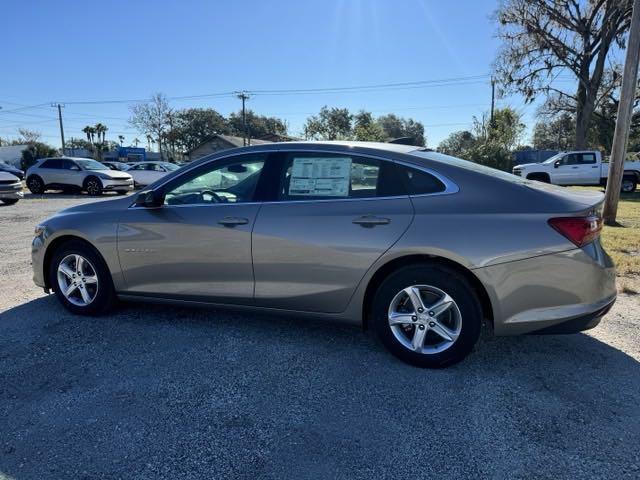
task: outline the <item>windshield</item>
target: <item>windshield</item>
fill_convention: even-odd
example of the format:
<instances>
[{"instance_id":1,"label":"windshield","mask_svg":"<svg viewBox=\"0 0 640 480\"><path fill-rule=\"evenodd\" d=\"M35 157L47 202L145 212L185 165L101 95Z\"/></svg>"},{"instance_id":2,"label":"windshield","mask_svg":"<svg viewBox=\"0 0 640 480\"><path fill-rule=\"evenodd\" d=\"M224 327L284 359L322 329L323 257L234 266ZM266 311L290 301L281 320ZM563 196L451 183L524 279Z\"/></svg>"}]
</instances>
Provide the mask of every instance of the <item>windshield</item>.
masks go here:
<instances>
[{"instance_id":1,"label":"windshield","mask_svg":"<svg viewBox=\"0 0 640 480\"><path fill-rule=\"evenodd\" d=\"M75 161L82 169L87 170L106 170L110 169L106 166L94 160L88 159L84 159L80 160L75 160Z\"/></svg>"},{"instance_id":2,"label":"windshield","mask_svg":"<svg viewBox=\"0 0 640 480\"><path fill-rule=\"evenodd\" d=\"M557 160L561 158L564 154L564 152L561 152L551 157L543 162L541 163L545 164L549 164L553 163Z\"/></svg>"}]
</instances>

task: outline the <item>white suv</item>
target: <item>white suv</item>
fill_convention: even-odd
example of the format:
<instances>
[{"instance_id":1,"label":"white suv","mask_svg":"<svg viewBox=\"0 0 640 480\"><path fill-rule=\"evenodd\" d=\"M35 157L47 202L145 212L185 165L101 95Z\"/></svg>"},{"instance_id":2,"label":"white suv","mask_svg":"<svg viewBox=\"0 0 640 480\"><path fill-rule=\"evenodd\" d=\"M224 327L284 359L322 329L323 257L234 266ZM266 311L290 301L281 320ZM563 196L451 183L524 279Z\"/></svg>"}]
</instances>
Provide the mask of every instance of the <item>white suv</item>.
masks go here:
<instances>
[{"instance_id":1,"label":"white suv","mask_svg":"<svg viewBox=\"0 0 640 480\"><path fill-rule=\"evenodd\" d=\"M133 189L133 178L125 172L111 170L106 166L92 159L84 158L61 157L41 159L26 171L26 185L33 194L42 194L48 189L64 189L84 190L91 195L100 195L105 191L115 191L119 194L124 194Z\"/></svg>"}]
</instances>

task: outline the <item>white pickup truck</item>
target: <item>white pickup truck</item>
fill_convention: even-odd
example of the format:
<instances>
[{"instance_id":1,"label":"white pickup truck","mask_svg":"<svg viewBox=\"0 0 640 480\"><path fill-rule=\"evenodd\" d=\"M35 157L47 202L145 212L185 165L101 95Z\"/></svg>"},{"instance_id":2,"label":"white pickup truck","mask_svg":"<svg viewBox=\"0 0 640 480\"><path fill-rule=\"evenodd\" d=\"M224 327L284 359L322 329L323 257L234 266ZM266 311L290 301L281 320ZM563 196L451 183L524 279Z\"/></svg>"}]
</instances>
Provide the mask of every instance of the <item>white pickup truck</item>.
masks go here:
<instances>
[{"instance_id":1,"label":"white pickup truck","mask_svg":"<svg viewBox=\"0 0 640 480\"><path fill-rule=\"evenodd\" d=\"M559 153L541 163L533 163L518 165L513 168L513 174L529 179L560 185L606 185L609 169L609 162L603 162L601 152L597 151L570 151ZM624 172L621 192L633 192L640 181L640 161L634 160L624 162Z\"/></svg>"}]
</instances>

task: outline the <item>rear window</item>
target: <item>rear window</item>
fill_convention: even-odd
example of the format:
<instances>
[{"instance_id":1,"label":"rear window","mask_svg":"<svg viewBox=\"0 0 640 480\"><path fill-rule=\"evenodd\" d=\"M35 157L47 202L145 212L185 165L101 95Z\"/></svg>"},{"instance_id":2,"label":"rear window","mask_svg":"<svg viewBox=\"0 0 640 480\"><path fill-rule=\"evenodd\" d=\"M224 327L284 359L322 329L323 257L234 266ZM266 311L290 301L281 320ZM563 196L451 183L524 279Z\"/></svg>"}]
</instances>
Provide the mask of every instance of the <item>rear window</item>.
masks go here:
<instances>
[{"instance_id":1,"label":"rear window","mask_svg":"<svg viewBox=\"0 0 640 480\"><path fill-rule=\"evenodd\" d=\"M406 186L407 193L411 195L431 194L444 191L446 187L443 182L431 174L417 169L401 166L399 166L400 173Z\"/></svg>"},{"instance_id":2,"label":"rear window","mask_svg":"<svg viewBox=\"0 0 640 480\"><path fill-rule=\"evenodd\" d=\"M522 184L526 184L530 182L518 176L496 169L479 164L474 162L443 154L437 152L417 150L410 152L411 155L451 165L471 171L491 176L495 178L513 183Z\"/></svg>"},{"instance_id":3,"label":"rear window","mask_svg":"<svg viewBox=\"0 0 640 480\"><path fill-rule=\"evenodd\" d=\"M44 161L40 167L40 168L57 169L61 169L62 167L62 161L59 159L51 159L53 160L48 160Z\"/></svg>"}]
</instances>

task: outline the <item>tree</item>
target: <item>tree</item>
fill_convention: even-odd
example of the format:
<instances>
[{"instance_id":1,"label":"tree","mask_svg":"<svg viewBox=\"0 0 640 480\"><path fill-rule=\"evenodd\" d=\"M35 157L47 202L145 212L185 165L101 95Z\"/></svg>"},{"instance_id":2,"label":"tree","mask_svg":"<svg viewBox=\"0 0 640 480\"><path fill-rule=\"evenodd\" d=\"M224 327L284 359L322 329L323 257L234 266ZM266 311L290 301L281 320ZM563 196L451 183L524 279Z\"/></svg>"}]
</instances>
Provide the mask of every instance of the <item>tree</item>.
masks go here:
<instances>
[{"instance_id":1,"label":"tree","mask_svg":"<svg viewBox=\"0 0 640 480\"><path fill-rule=\"evenodd\" d=\"M476 143L476 139L472 132L466 130L462 131L458 131L451 134L439 144L438 151L450 155L465 158L465 152L474 147Z\"/></svg>"},{"instance_id":2,"label":"tree","mask_svg":"<svg viewBox=\"0 0 640 480\"><path fill-rule=\"evenodd\" d=\"M385 134L378 122L376 122L371 113L362 110L354 116L353 136L355 140L362 141L370 141L381 142L385 140Z\"/></svg>"},{"instance_id":3,"label":"tree","mask_svg":"<svg viewBox=\"0 0 640 480\"><path fill-rule=\"evenodd\" d=\"M140 142L141 141L137 138L134 138L133 142L132 142L135 146L137 148Z\"/></svg>"},{"instance_id":4,"label":"tree","mask_svg":"<svg viewBox=\"0 0 640 480\"><path fill-rule=\"evenodd\" d=\"M36 142L39 142L42 136L40 132L30 130L22 128L19 128L18 133L17 144L28 144Z\"/></svg>"},{"instance_id":5,"label":"tree","mask_svg":"<svg viewBox=\"0 0 640 480\"><path fill-rule=\"evenodd\" d=\"M30 143L22 152L21 157L21 169L25 171L33 165L35 164L38 159L56 156L58 152L55 148L41 142L35 141Z\"/></svg>"},{"instance_id":6,"label":"tree","mask_svg":"<svg viewBox=\"0 0 640 480\"><path fill-rule=\"evenodd\" d=\"M167 130L169 130L171 109L165 95L161 93L157 93L152 96L150 101L146 103L137 104L131 107L131 116L129 123L143 133L148 137L152 135L155 137L160 155L162 156L162 141Z\"/></svg>"},{"instance_id":7,"label":"tree","mask_svg":"<svg viewBox=\"0 0 640 480\"><path fill-rule=\"evenodd\" d=\"M496 13L499 28L498 37L502 39L503 45L496 62L496 73L506 90L523 94L529 103L541 94L551 95L561 103L572 103L575 107L575 148L580 149L586 148L588 131L610 51L614 45L623 46L625 33L628 29L631 11L631 0L590 0L586 3L575 0L503 0ZM576 92L568 92L558 87L555 78L564 71L577 78Z\"/></svg>"},{"instance_id":8,"label":"tree","mask_svg":"<svg viewBox=\"0 0 640 480\"><path fill-rule=\"evenodd\" d=\"M412 119L406 119L399 117L394 114L389 114L378 117L377 121L384 133L386 141L404 137L408 137L412 138L415 145L423 146L427 143L424 134L424 126L419 122L415 121Z\"/></svg>"},{"instance_id":9,"label":"tree","mask_svg":"<svg viewBox=\"0 0 640 480\"><path fill-rule=\"evenodd\" d=\"M287 126L284 121L276 117L270 117L255 114L252 110L246 110L245 114L249 138L259 138L268 134L287 135ZM243 136L244 129L242 115L242 111L231 113L227 121L227 130L230 134L238 136Z\"/></svg>"},{"instance_id":10,"label":"tree","mask_svg":"<svg viewBox=\"0 0 640 480\"><path fill-rule=\"evenodd\" d=\"M118 135L118 139L119 139L120 146L122 146L125 139L126 138L122 135Z\"/></svg>"},{"instance_id":11,"label":"tree","mask_svg":"<svg viewBox=\"0 0 640 480\"><path fill-rule=\"evenodd\" d=\"M554 118L549 119L545 119L536 123L533 130L532 141L535 149L548 150L570 150L573 146L575 135L575 121L572 115L565 111Z\"/></svg>"},{"instance_id":12,"label":"tree","mask_svg":"<svg viewBox=\"0 0 640 480\"><path fill-rule=\"evenodd\" d=\"M185 151L191 150L199 145L210 137L215 134L229 134L229 127L225 118L215 110L211 109L192 108L176 112L173 116L173 126L168 136L175 145Z\"/></svg>"},{"instance_id":13,"label":"tree","mask_svg":"<svg viewBox=\"0 0 640 480\"><path fill-rule=\"evenodd\" d=\"M472 131L460 131L452 134L439 144L439 151L494 168L507 171L511 168L512 153L518 144L525 127L520 120L520 115L513 109L508 107L495 110L493 123L487 120L487 114L483 114L481 118L474 117Z\"/></svg>"},{"instance_id":14,"label":"tree","mask_svg":"<svg viewBox=\"0 0 640 480\"><path fill-rule=\"evenodd\" d=\"M353 115L345 108L333 108L329 109L327 106L323 106L318 114L308 118L304 126L304 130L305 138L310 139L331 140L350 139L352 132L352 123Z\"/></svg>"},{"instance_id":15,"label":"tree","mask_svg":"<svg viewBox=\"0 0 640 480\"><path fill-rule=\"evenodd\" d=\"M87 125L81 130L86 134L87 140L87 141L93 144L94 138L96 131L94 127L92 126Z\"/></svg>"}]
</instances>

